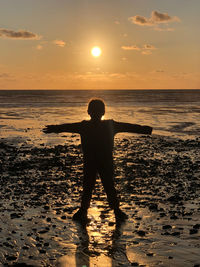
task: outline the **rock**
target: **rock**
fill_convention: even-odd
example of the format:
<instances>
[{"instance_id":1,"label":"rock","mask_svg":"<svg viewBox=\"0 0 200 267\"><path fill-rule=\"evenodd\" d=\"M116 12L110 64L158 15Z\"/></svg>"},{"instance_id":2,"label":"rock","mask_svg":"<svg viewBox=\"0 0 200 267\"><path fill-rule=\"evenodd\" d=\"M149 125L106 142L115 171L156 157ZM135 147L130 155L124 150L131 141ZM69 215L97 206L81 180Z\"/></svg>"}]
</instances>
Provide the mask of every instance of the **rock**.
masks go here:
<instances>
[{"instance_id":1,"label":"rock","mask_svg":"<svg viewBox=\"0 0 200 267\"><path fill-rule=\"evenodd\" d=\"M4 247L5 246L13 249L15 247L13 245L8 242L3 242Z\"/></svg>"},{"instance_id":2,"label":"rock","mask_svg":"<svg viewBox=\"0 0 200 267\"><path fill-rule=\"evenodd\" d=\"M200 224L195 224L194 226L193 224L193 229L200 229Z\"/></svg>"},{"instance_id":3,"label":"rock","mask_svg":"<svg viewBox=\"0 0 200 267\"><path fill-rule=\"evenodd\" d=\"M161 233L161 235L170 235L170 233L168 232L164 232L166 233Z\"/></svg>"},{"instance_id":4,"label":"rock","mask_svg":"<svg viewBox=\"0 0 200 267\"><path fill-rule=\"evenodd\" d=\"M46 250L42 249L41 249L38 251L42 254L46 254Z\"/></svg>"},{"instance_id":5,"label":"rock","mask_svg":"<svg viewBox=\"0 0 200 267\"><path fill-rule=\"evenodd\" d=\"M180 236L180 232L175 232L170 235L174 236Z\"/></svg>"},{"instance_id":6,"label":"rock","mask_svg":"<svg viewBox=\"0 0 200 267\"><path fill-rule=\"evenodd\" d=\"M44 234L48 232L50 230L46 229L44 229L38 232L40 234Z\"/></svg>"},{"instance_id":7,"label":"rock","mask_svg":"<svg viewBox=\"0 0 200 267\"><path fill-rule=\"evenodd\" d=\"M11 255L9 256L10 255L6 256L6 259L9 261L13 261L17 260L17 256L15 255Z\"/></svg>"},{"instance_id":8,"label":"rock","mask_svg":"<svg viewBox=\"0 0 200 267\"><path fill-rule=\"evenodd\" d=\"M176 203L183 200L183 198L178 195L175 195L170 197L166 200L171 202L173 203Z\"/></svg>"},{"instance_id":9,"label":"rock","mask_svg":"<svg viewBox=\"0 0 200 267\"><path fill-rule=\"evenodd\" d=\"M10 215L11 219L19 218L23 215L22 214L18 213L13 213L11 214Z\"/></svg>"},{"instance_id":10,"label":"rock","mask_svg":"<svg viewBox=\"0 0 200 267\"><path fill-rule=\"evenodd\" d=\"M133 262L132 261L131 266L139 266L139 263L135 262Z\"/></svg>"},{"instance_id":11,"label":"rock","mask_svg":"<svg viewBox=\"0 0 200 267\"><path fill-rule=\"evenodd\" d=\"M179 219L178 218L176 215L172 215L171 217L170 215L170 219L175 220Z\"/></svg>"},{"instance_id":12,"label":"rock","mask_svg":"<svg viewBox=\"0 0 200 267\"><path fill-rule=\"evenodd\" d=\"M155 254L153 253L147 253L146 255L150 257L151 257Z\"/></svg>"},{"instance_id":13,"label":"rock","mask_svg":"<svg viewBox=\"0 0 200 267\"><path fill-rule=\"evenodd\" d=\"M27 250L30 248L27 246L23 246L22 249Z\"/></svg>"},{"instance_id":14,"label":"rock","mask_svg":"<svg viewBox=\"0 0 200 267\"><path fill-rule=\"evenodd\" d=\"M172 229L172 226L170 225L165 225L161 228L164 229L166 230L167 229Z\"/></svg>"},{"instance_id":15,"label":"rock","mask_svg":"<svg viewBox=\"0 0 200 267\"><path fill-rule=\"evenodd\" d=\"M150 203L149 210L152 211L157 211L158 209L158 205L156 203L152 203L151 205Z\"/></svg>"},{"instance_id":16,"label":"rock","mask_svg":"<svg viewBox=\"0 0 200 267\"><path fill-rule=\"evenodd\" d=\"M145 231L141 230L138 230L137 233L139 236L145 236L146 235Z\"/></svg>"},{"instance_id":17,"label":"rock","mask_svg":"<svg viewBox=\"0 0 200 267\"><path fill-rule=\"evenodd\" d=\"M198 233L198 229L190 229L190 235Z\"/></svg>"}]
</instances>

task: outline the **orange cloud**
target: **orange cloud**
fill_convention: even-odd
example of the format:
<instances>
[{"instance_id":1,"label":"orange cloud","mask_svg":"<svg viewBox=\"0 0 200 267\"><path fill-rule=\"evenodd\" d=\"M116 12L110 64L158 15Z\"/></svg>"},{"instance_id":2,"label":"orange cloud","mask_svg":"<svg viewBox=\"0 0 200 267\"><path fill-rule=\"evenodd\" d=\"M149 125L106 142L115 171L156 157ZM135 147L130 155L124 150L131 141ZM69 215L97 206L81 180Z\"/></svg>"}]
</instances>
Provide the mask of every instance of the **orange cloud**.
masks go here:
<instances>
[{"instance_id":1,"label":"orange cloud","mask_svg":"<svg viewBox=\"0 0 200 267\"><path fill-rule=\"evenodd\" d=\"M42 50L43 48L43 46L41 45L37 45L36 48L38 50Z\"/></svg>"},{"instance_id":2,"label":"orange cloud","mask_svg":"<svg viewBox=\"0 0 200 267\"><path fill-rule=\"evenodd\" d=\"M126 50L135 50L139 51L142 49L140 48L136 45L131 45L129 46L122 46L121 49Z\"/></svg>"},{"instance_id":3,"label":"orange cloud","mask_svg":"<svg viewBox=\"0 0 200 267\"><path fill-rule=\"evenodd\" d=\"M136 50L134 51L139 51L142 52L140 53L144 55L148 55L152 54L152 50L158 49L154 46L149 44L146 44L140 47L136 45L123 46L120 48L127 51Z\"/></svg>"},{"instance_id":4,"label":"orange cloud","mask_svg":"<svg viewBox=\"0 0 200 267\"><path fill-rule=\"evenodd\" d=\"M58 46L61 47L63 47L67 44L62 40L54 40L53 43Z\"/></svg>"}]
</instances>

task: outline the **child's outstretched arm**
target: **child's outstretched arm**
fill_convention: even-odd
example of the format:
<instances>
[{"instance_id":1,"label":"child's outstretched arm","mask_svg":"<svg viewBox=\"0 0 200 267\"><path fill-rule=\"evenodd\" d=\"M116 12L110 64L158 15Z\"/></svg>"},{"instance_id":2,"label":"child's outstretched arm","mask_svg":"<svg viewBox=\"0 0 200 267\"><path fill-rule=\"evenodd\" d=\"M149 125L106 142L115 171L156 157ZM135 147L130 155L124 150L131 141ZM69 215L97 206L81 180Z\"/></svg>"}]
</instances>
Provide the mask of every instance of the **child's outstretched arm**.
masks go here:
<instances>
[{"instance_id":1,"label":"child's outstretched arm","mask_svg":"<svg viewBox=\"0 0 200 267\"><path fill-rule=\"evenodd\" d=\"M81 128L82 124L80 123L66 123L68 124L52 125L47 125L43 130L43 132L47 134L48 133L58 133L65 132L80 133L82 126Z\"/></svg>"},{"instance_id":2,"label":"child's outstretched arm","mask_svg":"<svg viewBox=\"0 0 200 267\"><path fill-rule=\"evenodd\" d=\"M136 124L126 123L116 122L114 121L115 134L116 133L124 132L137 133L142 134L146 134L150 135L152 132L153 128L149 126L143 126Z\"/></svg>"}]
</instances>

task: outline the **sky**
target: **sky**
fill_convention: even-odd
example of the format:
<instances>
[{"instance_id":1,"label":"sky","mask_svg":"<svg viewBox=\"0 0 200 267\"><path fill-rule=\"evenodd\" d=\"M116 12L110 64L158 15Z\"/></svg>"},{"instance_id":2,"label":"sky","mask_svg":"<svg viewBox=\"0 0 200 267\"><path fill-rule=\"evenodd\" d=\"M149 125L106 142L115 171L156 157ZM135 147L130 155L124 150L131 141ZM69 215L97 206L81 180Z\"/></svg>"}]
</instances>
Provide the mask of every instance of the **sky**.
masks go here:
<instances>
[{"instance_id":1,"label":"sky","mask_svg":"<svg viewBox=\"0 0 200 267\"><path fill-rule=\"evenodd\" d=\"M200 0L84 0L0 0L0 89L200 89L200 15ZM95 46L100 47L102 54L98 57L92 56L91 49Z\"/></svg>"}]
</instances>

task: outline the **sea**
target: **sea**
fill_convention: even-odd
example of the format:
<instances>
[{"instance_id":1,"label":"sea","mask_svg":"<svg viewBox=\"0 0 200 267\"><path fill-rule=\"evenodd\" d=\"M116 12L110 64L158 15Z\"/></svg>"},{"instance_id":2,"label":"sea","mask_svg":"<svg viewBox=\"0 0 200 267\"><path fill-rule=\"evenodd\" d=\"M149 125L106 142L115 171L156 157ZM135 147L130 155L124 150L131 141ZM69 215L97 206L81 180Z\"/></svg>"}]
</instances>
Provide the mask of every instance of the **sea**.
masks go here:
<instances>
[{"instance_id":1,"label":"sea","mask_svg":"<svg viewBox=\"0 0 200 267\"><path fill-rule=\"evenodd\" d=\"M49 145L49 146L61 144L71 140L71 134L44 134L42 130L46 125L76 122L89 119L87 112L87 105L91 98L100 98L104 100L106 107L106 111L104 119L112 119L122 122L126 122L143 125L148 125L153 127L153 135L165 136L177 139L195 139L200 137L200 90L0 90L0 141L20 145L41 145ZM131 134L119 134L119 138L126 136Z\"/></svg>"}]
</instances>

